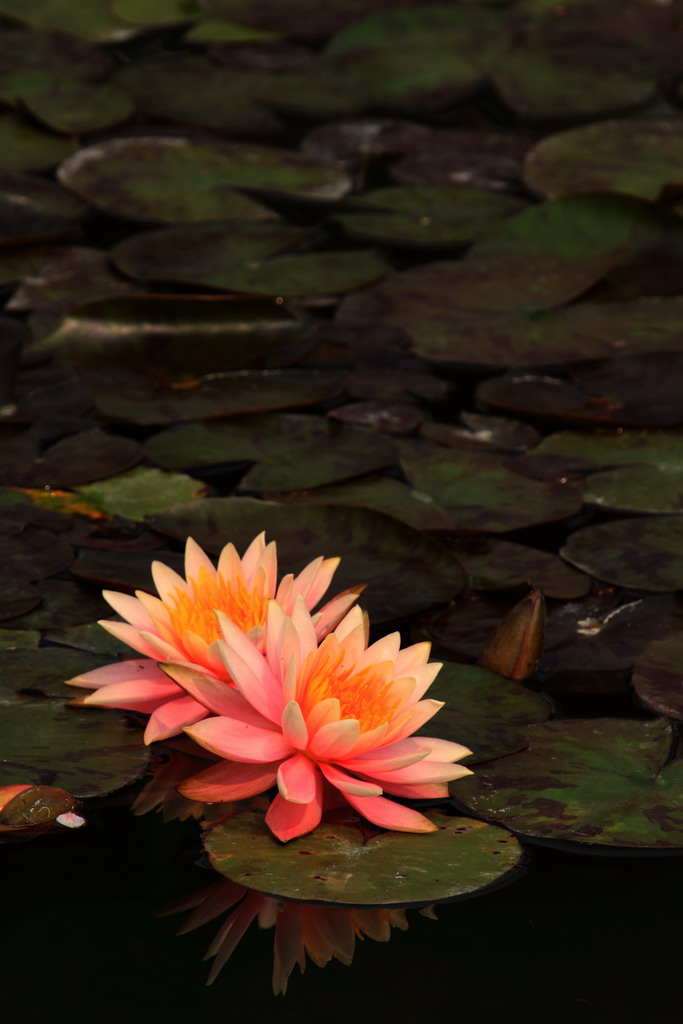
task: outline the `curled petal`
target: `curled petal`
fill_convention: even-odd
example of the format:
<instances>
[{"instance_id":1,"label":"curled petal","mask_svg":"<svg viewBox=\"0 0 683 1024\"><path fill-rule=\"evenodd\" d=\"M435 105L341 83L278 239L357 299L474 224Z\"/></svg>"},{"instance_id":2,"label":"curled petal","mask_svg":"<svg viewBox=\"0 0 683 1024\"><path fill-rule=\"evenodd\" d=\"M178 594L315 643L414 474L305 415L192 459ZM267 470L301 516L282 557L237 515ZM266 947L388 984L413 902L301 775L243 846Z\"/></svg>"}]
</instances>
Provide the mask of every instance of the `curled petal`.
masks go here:
<instances>
[{"instance_id":1,"label":"curled petal","mask_svg":"<svg viewBox=\"0 0 683 1024\"><path fill-rule=\"evenodd\" d=\"M322 816L322 795L323 791L322 776L315 772L316 789L314 799L306 804L296 804L284 799L279 793L274 799L266 815L265 821L275 836L282 841L286 842L309 832L319 824Z\"/></svg>"}]
</instances>

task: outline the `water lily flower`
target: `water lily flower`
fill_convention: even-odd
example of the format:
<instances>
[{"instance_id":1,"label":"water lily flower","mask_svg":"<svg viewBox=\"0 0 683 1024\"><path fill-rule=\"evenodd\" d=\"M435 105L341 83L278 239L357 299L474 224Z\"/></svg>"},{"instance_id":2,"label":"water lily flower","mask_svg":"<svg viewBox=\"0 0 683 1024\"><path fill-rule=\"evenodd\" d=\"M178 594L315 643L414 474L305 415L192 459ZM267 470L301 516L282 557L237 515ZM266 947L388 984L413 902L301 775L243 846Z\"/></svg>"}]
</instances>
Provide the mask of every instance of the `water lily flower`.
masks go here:
<instances>
[{"instance_id":1,"label":"water lily flower","mask_svg":"<svg viewBox=\"0 0 683 1024\"><path fill-rule=\"evenodd\" d=\"M225 914L229 914L218 931L207 953L207 958L215 957L207 983L211 984L228 961L248 927L256 920L261 929L275 928L274 945L273 988L275 994L285 994L289 977L296 963L303 974L307 956L318 966L323 967L334 957L346 965L351 963L355 949L355 939L368 937L376 941L389 941L392 928L408 929L404 908L351 909L295 903L274 899L225 879L215 883L167 909L165 914L195 908L177 934L185 934ZM435 918L430 906L420 911L424 916Z\"/></svg>"},{"instance_id":2,"label":"water lily flower","mask_svg":"<svg viewBox=\"0 0 683 1024\"><path fill-rule=\"evenodd\" d=\"M326 788L374 824L396 831L429 832L436 828L424 815L382 795L415 798L447 798L449 781L471 773L467 767L452 763L472 752L449 740L411 736L444 705L436 700L422 699L441 666L428 663L430 644L420 642L401 651L399 633L391 634L368 646L367 618L360 608L353 608L332 632L319 642L310 612L300 597L290 618L276 602L269 603L264 650L223 614L218 614L223 639L216 643L236 688L207 689L202 676L184 666L166 664L165 671L196 699L205 702L214 715L184 729L198 743L224 760L178 786L181 793L189 799L207 802L239 799L262 793L277 783L278 792L265 818L273 834L284 842L309 832L320 822Z\"/></svg>"},{"instance_id":3,"label":"water lily flower","mask_svg":"<svg viewBox=\"0 0 683 1024\"><path fill-rule=\"evenodd\" d=\"M184 726L200 721L209 714L207 706L185 692L158 667L159 663L174 662L193 666L208 680L225 687L233 682L216 645L219 638L217 612L239 632L250 636L256 650L264 645L264 626L269 599L273 600L289 615L300 598L308 609L314 609L328 589L340 559L317 557L297 575L286 575L277 583L277 556L275 542L266 544L263 532L252 541L241 559L231 542L223 548L216 568L196 542L188 538L185 553L185 579L160 561L152 562L152 574L159 598L138 590L135 597L106 590L102 595L125 622L102 620L100 626L144 656L107 665L67 680L72 685L95 691L76 701L82 704L126 709L151 715L145 733L146 744L179 734ZM364 588L354 587L337 595L311 617L316 636L322 638L339 623Z\"/></svg>"}]
</instances>

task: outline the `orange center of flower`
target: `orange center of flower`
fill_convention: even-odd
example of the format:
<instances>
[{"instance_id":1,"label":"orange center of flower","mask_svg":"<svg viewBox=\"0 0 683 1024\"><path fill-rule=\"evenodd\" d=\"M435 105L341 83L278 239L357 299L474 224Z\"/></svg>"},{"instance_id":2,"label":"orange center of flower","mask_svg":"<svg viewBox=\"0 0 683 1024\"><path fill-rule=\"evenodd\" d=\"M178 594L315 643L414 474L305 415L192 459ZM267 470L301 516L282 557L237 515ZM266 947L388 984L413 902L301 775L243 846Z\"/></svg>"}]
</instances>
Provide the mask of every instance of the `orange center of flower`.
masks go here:
<instances>
[{"instance_id":1,"label":"orange center of flower","mask_svg":"<svg viewBox=\"0 0 683 1024\"><path fill-rule=\"evenodd\" d=\"M340 702L340 719L357 719L363 733L389 722L401 704L393 686L393 663L385 662L371 665L359 670L354 666L342 667L343 653L324 641L320 648L305 660L301 674L301 701L305 716L315 705L328 698L335 698Z\"/></svg>"},{"instance_id":2,"label":"orange center of flower","mask_svg":"<svg viewBox=\"0 0 683 1024\"><path fill-rule=\"evenodd\" d=\"M268 599L261 586L249 590L241 577L227 581L219 575L214 576L204 567L200 567L197 576L189 578L190 592L185 592L178 588L165 601L172 628L180 640L185 631L195 632L209 644L220 637L215 610L223 611L244 633L255 627L264 625L266 617Z\"/></svg>"}]
</instances>

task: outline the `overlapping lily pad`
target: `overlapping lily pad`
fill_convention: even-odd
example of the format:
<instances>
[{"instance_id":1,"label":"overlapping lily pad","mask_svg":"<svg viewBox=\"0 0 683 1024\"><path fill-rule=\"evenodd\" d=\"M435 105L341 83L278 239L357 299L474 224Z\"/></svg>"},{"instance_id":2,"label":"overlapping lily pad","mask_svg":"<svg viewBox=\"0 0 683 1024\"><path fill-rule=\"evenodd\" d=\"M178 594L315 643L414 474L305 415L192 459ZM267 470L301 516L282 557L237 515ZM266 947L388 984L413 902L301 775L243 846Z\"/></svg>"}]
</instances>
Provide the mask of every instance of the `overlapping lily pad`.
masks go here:
<instances>
[{"instance_id":1,"label":"overlapping lily pad","mask_svg":"<svg viewBox=\"0 0 683 1024\"><path fill-rule=\"evenodd\" d=\"M23 76L12 75L13 96L20 100L35 118L49 128L64 135L76 135L104 130L127 120L133 113L133 103L125 92L109 82L92 84L49 73L24 73ZM10 83L0 78L0 93L4 96Z\"/></svg>"},{"instance_id":2,"label":"overlapping lily pad","mask_svg":"<svg viewBox=\"0 0 683 1024\"><path fill-rule=\"evenodd\" d=\"M0 169L11 171L48 171L75 151L76 147L71 140L47 133L34 127L24 119L13 113L5 113L0 116Z\"/></svg>"},{"instance_id":3,"label":"overlapping lily pad","mask_svg":"<svg viewBox=\"0 0 683 1024\"><path fill-rule=\"evenodd\" d=\"M121 516L136 521L143 521L146 516L200 497L207 492L205 486L198 481L184 474L167 472L149 467L139 467L122 474L77 487L76 491L89 501L94 503L104 512Z\"/></svg>"},{"instance_id":4,"label":"overlapping lily pad","mask_svg":"<svg viewBox=\"0 0 683 1024\"><path fill-rule=\"evenodd\" d=\"M588 577L575 571L554 554L507 541L480 537L449 538L449 547L457 556L468 573L470 586L477 590L497 590L527 585L532 588L541 590L547 598L573 599L586 595L592 583Z\"/></svg>"},{"instance_id":5,"label":"overlapping lily pad","mask_svg":"<svg viewBox=\"0 0 683 1024\"><path fill-rule=\"evenodd\" d=\"M672 744L671 726L664 720L583 719L547 723L526 728L529 748L479 768L476 773L451 785L457 800L472 812L529 837L566 840L609 847L672 850L683 847L683 761L677 760L667 764Z\"/></svg>"},{"instance_id":6,"label":"overlapping lily pad","mask_svg":"<svg viewBox=\"0 0 683 1024\"><path fill-rule=\"evenodd\" d=\"M42 647L31 649L18 649L4 651L0 668L0 691L9 690L15 693L37 695L45 697L69 699L77 695L76 691L66 685L65 680L99 667L105 663L103 659L82 651L50 647Z\"/></svg>"},{"instance_id":7,"label":"overlapping lily pad","mask_svg":"<svg viewBox=\"0 0 683 1024\"><path fill-rule=\"evenodd\" d=\"M198 18L201 14L201 10L193 0L113 0L110 6L115 16L119 19L134 25L149 26L178 24Z\"/></svg>"},{"instance_id":8,"label":"overlapping lily pad","mask_svg":"<svg viewBox=\"0 0 683 1024\"><path fill-rule=\"evenodd\" d=\"M268 538L277 539L280 572L298 571L309 562L313 550L327 557L338 555L343 556L335 577L335 587L341 589L367 583L362 602L375 622L387 621L428 607L435 602L447 601L461 589L464 583L464 574L457 560L444 547L403 523L370 509L335 506L300 506L294 515L290 505L245 498L210 498L148 517L150 524L164 533L183 540L190 535L207 550L217 554L229 538L242 551L259 530L265 530Z\"/></svg>"},{"instance_id":9,"label":"overlapping lily pad","mask_svg":"<svg viewBox=\"0 0 683 1024\"><path fill-rule=\"evenodd\" d=\"M633 518L586 527L572 534L561 551L562 556L582 570L610 583L655 592L669 592L683 588L683 520L678 516L653 516Z\"/></svg>"},{"instance_id":10,"label":"overlapping lily pad","mask_svg":"<svg viewBox=\"0 0 683 1024\"><path fill-rule=\"evenodd\" d=\"M390 906L432 902L466 896L493 885L519 864L522 851L516 841L500 829L464 818L453 818L434 813L429 816L439 830L422 836L389 832L364 840L360 829L323 823L312 832L283 846L272 837L259 812L244 812L210 829L204 841L213 867L233 881L276 897L342 905Z\"/></svg>"},{"instance_id":11,"label":"overlapping lily pad","mask_svg":"<svg viewBox=\"0 0 683 1024\"><path fill-rule=\"evenodd\" d=\"M15 582L35 580L55 574L68 566L73 559L73 551L69 545L49 531L35 527L28 526L23 529L11 530L0 532L0 558L7 574L12 577Z\"/></svg>"},{"instance_id":12,"label":"overlapping lily pad","mask_svg":"<svg viewBox=\"0 0 683 1024\"><path fill-rule=\"evenodd\" d=\"M683 720L683 644L680 631L661 639L656 640L646 646L636 663L633 676L633 685L636 693L642 702L657 712L670 718Z\"/></svg>"},{"instance_id":13,"label":"overlapping lily pad","mask_svg":"<svg viewBox=\"0 0 683 1024\"><path fill-rule=\"evenodd\" d=\"M147 551L95 550L81 550L72 568L73 575L110 590L133 592L140 589L156 595L151 569L155 553ZM94 649L98 654L102 647L103 642L113 639L99 625L93 624L92 634L80 638L80 634L75 634L74 647L87 642L87 649ZM180 574L184 574L184 556L175 552L164 551L159 560ZM64 642L68 642L73 631L63 631ZM73 628L89 630L90 626ZM130 652L129 648L122 648Z\"/></svg>"},{"instance_id":14,"label":"overlapping lily pad","mask_svg":"<svg viewBox=\"0 0 683 1024\"><path fill-rule=\"evenodd\" d=\"M82 204L58 186L48 181L29 175L6 171L0 173L0 237L4 240L15 239L19 240L48 238L66 234L73 229L83 210Z\"/></svg>"},{"instance_id":15,"label":"overlapping lily pad","mask_svg":"<svg viewBox=\"0 0 683 1024\"><path fill-rule=\"evenodd\" d=\"M65 32L89 41L98 42L121 42L133 34L133 30L112 15L107 0L88 0L88 4L75 4L70 0L0 0L0 14L35 28L44 30Z\"/></svg>"},{"instance_id":16,"label":"overlapping lily pad","mask_svg":"<svg viewBox=\"0 0 683 1024\"><path fill-rule=\"evenodd\" d=\"M39 630L57 628L64 628L93 622L109 612L109 607L99 595L91 589L71 581L60 579L46 579L34 585L41 603L33 609L6 619L7 625L13 629Z\"/></svg>"},{"instance_id":17,"label":"overlapping lily pad","mask_svg":"<svg viewBox=\"0 0 683 1024\"><path fill-rule=\"evenodd\" d=\"M391 167L392 177L398 181L410 184L435 185L457 185L491 189L496 191L508 189L512 183L521 177L522 160L533 139L511 132L479 130L434 132L431 138L418 140L417 144Z\"/></svg>"},{"instance_id":18,"label":"overlapping lily pad","mask_svg":"<svg viewBox=\"0 0 683 1024\"><path fill-rule=\"evenodd\" d=\"M58 169L60 182L88 201L113 213L148 221L187 222L268 218L270 212L233 189L245 188L252 191L307 201L335 201L348 193L352 185L344 171L295 152L253 145L223 142L212 145L177 136L139 136L110 140L82 149ZM197 180L202 182L201 190L195 187Z\"/></svg>"},{"instance_id":19,"label":"overlapping lily pad","mask_svg":"<svg viewBox=\"0 0 683 1024\"><path fill-rule=\"evenodd\" d=\"M551 135L541 141L527 156L523 178L532 190L546 196L555 197L569 193L609 190L655 200L667 185L680 185L682 180L681 167L683 160L683 130L680 119L673 117L604 121Z\"/></svg>"}]
</instances>

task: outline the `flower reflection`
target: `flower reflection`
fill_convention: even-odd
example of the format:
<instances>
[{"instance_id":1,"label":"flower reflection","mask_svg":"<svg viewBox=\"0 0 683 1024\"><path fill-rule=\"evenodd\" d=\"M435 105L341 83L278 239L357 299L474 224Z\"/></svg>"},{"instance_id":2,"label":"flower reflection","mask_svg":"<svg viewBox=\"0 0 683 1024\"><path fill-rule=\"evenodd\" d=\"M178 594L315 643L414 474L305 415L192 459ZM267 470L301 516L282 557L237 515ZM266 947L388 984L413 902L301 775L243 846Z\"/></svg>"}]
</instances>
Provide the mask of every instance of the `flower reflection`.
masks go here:
<instances>
[{"instance_id":1,"label":"flower reflection","mask_svg":"<svg viewBox=\"0 0 683 1024\"><path fill-rule=\"evenodd\" d=\"M173 662L194 666L211 681L232 682L215 644L219 636L215 611L219 611L239 630L250 636L258 648L262 647L264 622L269 599L273 599L290 615L298 597L312 610L327 591L340 559L316 557L297 576L286 575L277 583L277 556L275 542L266 544L263 532L252 541L241 559L230 542L222 549L217 568L191 537L187 541L185 555L185 579L159 561L152 563L152 573L159 598L138 590L135 597L105 590L104 597L125 621L101 621L102 627L145 657L118 662L75 676L68 683L95 691L79 699L79 703L126 709L151 715L144 735L147 744L179 734L183 727L200 721L210 713L204 705L186 693L158 667L158 663ZM357 598L362 586L337 595L312 616L317 637L322 638L335 627Z\"/></svg>"},{"instance_id":2,"label":"flower reflection","mask_svg":"<svg viewBox=\"0 0 683 1024\"><path fill-rule=\"evenodd\" d=\"M351 963L355 950L356 939L368 938L381 942L389 941L393 927L406 931L408 924L404 908L348 909L277 900L246 888L227 879L223 879L177 903L162 913L168 914L193 909L177 934L186 934L227 913L207 952L205 959L215 958L206 983L211 984L226 964L250 925L255 921L261 929L274 928L273 990L275 994L285 994L290 974L296 965L304 972L307 957L322 968L334 958L347 965ZM435 918L433 907L427 907L420 911L423 916Z\"/></svg>"}]
</instances>

